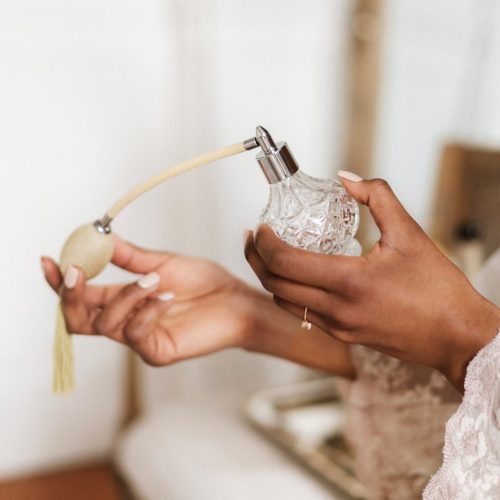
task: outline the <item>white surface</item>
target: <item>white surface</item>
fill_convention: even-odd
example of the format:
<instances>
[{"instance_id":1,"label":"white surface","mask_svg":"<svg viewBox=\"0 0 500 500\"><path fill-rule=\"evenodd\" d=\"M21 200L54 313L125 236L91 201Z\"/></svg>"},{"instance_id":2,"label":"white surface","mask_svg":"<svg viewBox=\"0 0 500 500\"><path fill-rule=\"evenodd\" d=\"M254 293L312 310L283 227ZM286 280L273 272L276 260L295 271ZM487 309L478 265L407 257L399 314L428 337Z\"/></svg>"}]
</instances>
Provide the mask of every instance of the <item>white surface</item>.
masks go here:
<instances>
[{"instance_id":1,"label":"white surface","mask_svg":"<svg viewBox=\"0 0 500 500\"><path fill-rule=\"evenodd\" d=\"M283 415L283 428L292 434L297 436L301 446L312 449L320 445L329 436L340 433L343 429L345 421L345 409L340 407L338 403L323 403L286 411Z\"/></svg>"},{"instance_id":2,"label":"white surface","mask_svg":"<svg viewBox=\"0 0 500 500\"><path fill-rule=\"evenodd\" d=\"M263 438L244 421L236 408L215 397L211 400L201 399L193 403L183 402L169 402L133 426L121 437L115 452L115 462L139 499L150 500L256 500L275 500L280 497L289 500L330 500L337 498L334 494L272 444Z\"/></svg>"}]
</instances>

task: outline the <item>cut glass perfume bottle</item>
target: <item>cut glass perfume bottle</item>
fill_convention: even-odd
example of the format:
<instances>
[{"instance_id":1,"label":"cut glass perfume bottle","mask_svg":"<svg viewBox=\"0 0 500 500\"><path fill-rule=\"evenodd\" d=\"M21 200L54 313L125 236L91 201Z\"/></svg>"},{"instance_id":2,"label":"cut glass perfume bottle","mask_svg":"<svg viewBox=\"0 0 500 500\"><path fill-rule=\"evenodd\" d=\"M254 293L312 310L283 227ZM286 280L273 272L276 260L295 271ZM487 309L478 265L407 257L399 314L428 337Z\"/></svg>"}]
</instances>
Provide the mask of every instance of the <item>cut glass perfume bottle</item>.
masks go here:
<instances>
[{"instance_id":1,"label":"cut glass perfume bottle","mask_svg":"<svg viewBox=\"0 0 500 500\"><path fill-rule=\"evenodd\" d=\"M286 143L275 144L268 132L263 127L258 127L256 137L262 150L256 157L270 184L270 193L268 203L260 215L259 222L269 224L279 237L292 246L310 251L329 254L359 255L361 250L358 242L354 239L359 221L359 212L357 204L353 198L349 196L341 184L335 180L319 179L306 175L300 171Z\"/></svg>"}]
</instances>

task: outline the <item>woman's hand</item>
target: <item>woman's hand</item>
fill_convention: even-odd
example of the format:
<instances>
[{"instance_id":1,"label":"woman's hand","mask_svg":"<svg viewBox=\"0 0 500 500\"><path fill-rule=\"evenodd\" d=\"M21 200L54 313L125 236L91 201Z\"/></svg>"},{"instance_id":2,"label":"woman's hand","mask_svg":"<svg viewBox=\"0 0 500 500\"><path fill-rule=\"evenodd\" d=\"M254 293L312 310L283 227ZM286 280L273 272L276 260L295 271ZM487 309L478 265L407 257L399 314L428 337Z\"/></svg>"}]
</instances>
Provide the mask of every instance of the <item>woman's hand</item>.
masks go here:
<instances>
[{"instance_id":1,"label":"woman's hand","mask_svg":"<svg viewBox=\"0 0 500 500\"><path fill-rule=\"evenodd\" d=\"M303 251L289 246L279 240L268 226L261 226L255 235L248 234L245 252L247 259L265 288L273 293L276 304L301 319L307 306L309 321L342 342L365 345L401 359L427 365L441 370L457 388L462 389L467 365L481 347L494 337L500 325L500 310L475 291L460 270L446 258L405 210L385 181L379 180L366 181L353 177L342 180L346 189L357 201L368 206L381 232L381 239L365 257L329 256Z\"/></svg>"},{"instance_id":2,"label":"woman's hand","mask_svg":"<svg viewBox=\"0 0 500 500\"><path fill-rule=\"evenodd\" d=\"M141 249L115 237L115 248L112 261L116 266L144 276L129 284L101 286L87 285L82 272L75 268L69 268L63 278L56 263L47 256L41 259L47 281L60 296L64 315L70 332L91 335L103 335L129 346L151 365L164 365L231 347L240 347L286 359L352 379L354 371L347 347L316 329L305 334L296 323L294 316L277 308L267 294L257 291L235 278L220 266L207 260Z\"/></svg>"},{"instance_id":3,"label":"woman's hand","mask_svg":"<svg viewBox=\"0 0 500 500\"><path fill-rule=\"evenodd\" d=\"M81 271L71 266L63 279L56 263L47 256L41 259L47 281L56 292L60 293L63 312L70 332L91 335L103 335L130 346L150 365L164 365L228 347L244 345L250 330L253 315L252 296L256 293L219 266L206 260L141 249L115 237L115 249L112 261L115 265L129 271L143 275L139 280L126 285L93 286L87 284Z\"/></svg>"}]
</instances>

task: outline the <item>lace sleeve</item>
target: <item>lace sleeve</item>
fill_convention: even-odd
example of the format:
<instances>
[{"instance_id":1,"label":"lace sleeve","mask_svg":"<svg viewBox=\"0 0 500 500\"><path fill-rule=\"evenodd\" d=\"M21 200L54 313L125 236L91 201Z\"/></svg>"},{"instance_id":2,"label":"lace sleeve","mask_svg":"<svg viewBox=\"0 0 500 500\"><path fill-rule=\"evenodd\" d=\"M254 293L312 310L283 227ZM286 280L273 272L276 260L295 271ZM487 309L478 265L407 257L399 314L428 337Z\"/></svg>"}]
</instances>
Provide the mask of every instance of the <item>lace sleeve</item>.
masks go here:
<instances>
[{"instance_id":1,"label":"lace sleeve","mask_svg":"<svg viewBox=\"0 0 500 500\"><path fill-rule=\"evenodd\" d=\"M423 495L424 500L487 500L500 498L500 331L495 338L480 351L469 364L466 375L464 396L461 404L446 426L443 464L427 485Z\"/></svg>"}]
</instances>

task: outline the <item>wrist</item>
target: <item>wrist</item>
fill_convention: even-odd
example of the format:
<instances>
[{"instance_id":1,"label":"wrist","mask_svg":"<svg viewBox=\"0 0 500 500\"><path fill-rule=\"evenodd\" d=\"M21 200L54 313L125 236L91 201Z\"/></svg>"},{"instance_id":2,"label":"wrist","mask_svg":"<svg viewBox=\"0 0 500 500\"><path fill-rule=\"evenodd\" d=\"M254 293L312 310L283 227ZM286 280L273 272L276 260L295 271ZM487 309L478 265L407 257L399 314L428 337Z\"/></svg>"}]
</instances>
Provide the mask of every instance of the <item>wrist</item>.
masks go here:
<instances>
[{"instance_id":1,"label":"wrist","mask_svg":"<svg viewBox=\"0 0 500 500\"><path fill-rule=\"evenodd\" d=\"M240 345L243 349L254 352L269 354L280 357L287 357L289 349L293 349L293 343L292 339L294 332L304 333L296 326L300 323L295 317L283 310L277 307L273 301L271 296L266 292L255 289L245 284L244 297L245 310L244 314L245 318L243 322L244 326L241 337Z\"/></svg>"},{"instance_id":2,"label":"wrist","mask_svg":"<svg viewBox=\"0 0 500 500\"><path fill-rule=\"evenodd\" d=\"M267 341L272 333L272 324L273 326L272 316L276 317L277 308L268 294L244 284L244 289L242 290L243 296L244 309L243 314L242 329L240 337L240 347L250 351L263 352L267 352L266 345Z\"/></svg>"},{"instance_id":3,"label":"wrist","mask_svg":"<svg viewBox=\"0 0 500 500\"><path fill-rule=\"evenodd\" d=\"M470 362L482 348L490 342L498 333L500 326L500 309L483 297L478 294L478 301L472 301L473 307L468 308L469 311L455 328L452 335L452 345L450 346L448 359L441 371L448 379L453 386L463 393L464 384L467 368Z\"/></svg>"},{"instance_id":4,"label":"wrist","mask_svg":"<svg viewBox=\"0 0 500 500\"><path fill-rule=\"evenodd\" d=\"M355 378L356 373L353 365L348 346L332 338L315 326L309 331L300 328L301 319L277 307L269 294L248 287L245 291L246 317L244 333L241 338L240 347L252 352L261 353L288 360L315 369L327 372L350 379Z\"/></svg>"},{"instance_id":5,"label":"wrist","mask_svg":"<svg viewBox=\"0 0 500 500\"><path fill-rule=\"evenodd\" d=\"M225 306L232 312L232 316L236 318L236 327L232 329L233 333L233 347L238 347L251 350L253 346L257 343L257 337L261 337L258 332L263 328L263 322L261 316L261 310L266 304L267 297L261 292L235 277L234 280L228 292L228 299Z\"/></svg>"}]
</instances>

